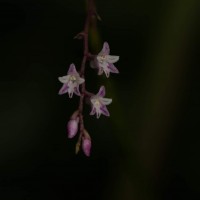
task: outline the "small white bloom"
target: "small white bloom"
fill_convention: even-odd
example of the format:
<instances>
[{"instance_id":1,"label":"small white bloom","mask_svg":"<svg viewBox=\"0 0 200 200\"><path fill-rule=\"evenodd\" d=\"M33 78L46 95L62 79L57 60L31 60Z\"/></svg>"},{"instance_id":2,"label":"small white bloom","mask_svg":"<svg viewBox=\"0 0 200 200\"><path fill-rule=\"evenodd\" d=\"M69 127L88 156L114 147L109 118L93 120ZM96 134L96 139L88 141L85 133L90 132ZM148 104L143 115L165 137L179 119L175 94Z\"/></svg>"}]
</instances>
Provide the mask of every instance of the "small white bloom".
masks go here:
<instances>
[{"instance_id":1,"label":"small white bloom","mask_svg":"<svg viewBox=\"0 0 200 200\"><path fill-rule=\"evenodd\" d=\"M70 66L66 76L60 77L58 78L61 83L63 83L63 85L59 91L60 96L61 95L67 93L68 93L70 99L71 97L72 99L73 93L74 93L79 96L80 96L79 85L83 83L85 80L82 78L81 78L79 74L76 70L76 68L74 64L72 63Z\"/></svg>"},{"instance_id":2,"label":"small white bloom","mask_svg":"<svg viewBox=\"0 0 200 200\"><path fill-rule=\"evenodd\" d=\"M92 109L90 113L90 115L94 115L96 112L96 117L99 118L101 114L105 115L106 116L110 116L110 114L108 110L107 109L106 105L109 105L112 101L112 99L108 98L103 98L105 95L105 87L103 86L101 86L98 93L95 95L91 97Z\"/></svg>"},{"instance_id":3,"label":"small white bloom","mask_svg":"<svg viewBox=\"0 0 200 200\"><path fill-rule=\"evenodd\" d=\"M104 42L103 47L99 54L96 56L95 60L91 61L91 67L93 68L97 68L98 70L98 75L102 75L103 73L104 72L107 78L109 77L110 73L119 73L118 69L115 67L113 63L117 62L119 60L119 56L109 55L110 54L110 50L109 45L107 42Z\"/></svg>"}]
</instances>

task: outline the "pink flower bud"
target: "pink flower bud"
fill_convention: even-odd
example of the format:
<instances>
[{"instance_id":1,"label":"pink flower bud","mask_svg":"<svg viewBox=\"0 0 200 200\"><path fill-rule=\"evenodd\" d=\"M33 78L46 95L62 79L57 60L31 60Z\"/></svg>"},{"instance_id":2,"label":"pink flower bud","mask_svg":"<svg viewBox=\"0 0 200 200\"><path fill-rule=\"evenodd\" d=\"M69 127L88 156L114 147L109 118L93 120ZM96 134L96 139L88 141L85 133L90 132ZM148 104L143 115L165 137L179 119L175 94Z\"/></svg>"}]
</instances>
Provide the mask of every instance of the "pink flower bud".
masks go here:
<instances>
[{"instance_id":1,"label":"pink flower bud","mask_svg":"<svg viewBox=\"0 0 200 200\"><path fill-rule=\"evenodd\" d=\"M91 140L88 138L84 138L82 144L82 148L85 155L89 157L90 156L91 144Z\"/></svg>"},{"instance_id":2,"label":"pink flower bud","mask_svg":"<svg viewBox=\"0 0 200 200\"><path fill-rule=\"evenodd\" d=\"M73 138L77 133L78 129L78 125L79 119L78 118L76 119L72 119L68 122L67 126L68 132L68 138Z\"/></svg>"}]
</instances>

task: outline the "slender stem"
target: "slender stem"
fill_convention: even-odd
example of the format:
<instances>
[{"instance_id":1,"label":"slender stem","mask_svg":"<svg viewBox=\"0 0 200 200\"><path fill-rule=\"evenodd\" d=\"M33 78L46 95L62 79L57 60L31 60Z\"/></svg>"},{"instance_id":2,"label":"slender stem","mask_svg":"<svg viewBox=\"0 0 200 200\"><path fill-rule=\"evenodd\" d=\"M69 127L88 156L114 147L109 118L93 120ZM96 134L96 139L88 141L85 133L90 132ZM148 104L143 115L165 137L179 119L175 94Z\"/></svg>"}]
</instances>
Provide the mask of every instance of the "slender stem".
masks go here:
<instances>
[{"instance_id":1,"label":"slender stem","mask_svg":"<svg viewBox=\"0 0 200 200\"><path fill-rule=\"evenodd\" d=\"M86 62L88 58L89 58L91 54L89 53L88 42L88 36L89 28L91 20L92 15L95 13L94 2L94 0L87 0L88 3L87 14L84 27L83 36L83 49L84 47L83 53L83 57L81 65L80 74L81 77L84 78L85 78L85 72ZM79 108L80 126L80 137L79 137L80 139L84 131L84 127L83 114L83 105L84 97L86 94L87 93L85 87L85 81L81 86L81 94L79 104Z\"/></svg>"},{"instance_id":2,"label":"slender stem","mask_svg":"<svg viewBox=\"0 0 200 200\"><path fill-rule=\"evenodd\" d=\"M90 97L94 96L94 94L90 92L89 92L86 90L85 89L84 95L88 97Z\"/></svg>"}]
</instances>

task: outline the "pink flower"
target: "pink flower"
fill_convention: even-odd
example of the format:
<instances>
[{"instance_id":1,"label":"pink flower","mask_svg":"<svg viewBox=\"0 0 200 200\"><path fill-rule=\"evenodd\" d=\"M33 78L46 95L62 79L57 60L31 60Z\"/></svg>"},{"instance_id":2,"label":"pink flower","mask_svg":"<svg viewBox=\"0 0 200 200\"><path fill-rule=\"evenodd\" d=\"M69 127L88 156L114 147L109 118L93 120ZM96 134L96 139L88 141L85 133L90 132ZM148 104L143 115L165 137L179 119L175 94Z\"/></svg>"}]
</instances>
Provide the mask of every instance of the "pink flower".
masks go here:
<instances>
[{"instance_id":1,"label":"pink flower","mask_svg":"<svg viewBox=\"0 0 200 200\"><path fill-rule=\"evenodd\" d=\"M85 155L89 157L90 156L91 146L91 140L89 139L83 139L82 146L83 151Z\"/></svg>"},{"instance_id":2,"label":"pink flower","mask_svg":"<svg viewBox=\"0 0 200 200\"><path fill-rule=\"evenodd\" d=\"M68 138L72 138L77 134L78 130L78 128L79 118L75 119L72 119L68 122L67 126L68 134Z\"/></svg>"},{"instance_id":3,"label":"pink flower","mask_svg":"<svg viewBox=\"0 0 200 200\"><path fill-rule=\"evenodd\" d=\"M58 78L61 83L63 83L63 85L59 91L60 96L61 95L65 93L68 93L70 99L71 97L72 99L73 93L74 93L79 96L80 96L79 85L83 83L85 80L82 78L81 78L79 74L76 70L76 68L74 64L72 63L70 66L66 76L60 77Z\"/></svg>"},{"instance_id":4,"label":"pink flower","mask_svg":"<svg viewBox=\"0 0 200 200\"><path fill-rule=\"evenodd\" d=\"M98 93L96 95L92 96L90 100L92 105L92 109L90 113L90 115L94 115L96 112L96 117L99 118L101 114L105 115L106 116L110 116L110 114L108 110L107 109L106 105L109 105L112 101L112 99L108 98L103 98L105 95L105 87L103 86L101 86Z\"/></svg>"},{"instance_id":5,"label":"pink flower","mask_svg":"<svg viewBox=\"0 0 200 200\"><path fill-rule=\"evenodd\" d=\"M85 155L89 157L90 156L91 148L91 139L89 134L85 129L83 133L82 144L82 148Z\"/></svg>"},{"instance_id":6,"label":"pink flower","mask_svg":"<svg viewBox=\"0 0 200 200\"><path fill-rule=\"evenodd\" d=\"M97 68L98 70L98 75L102 75L103 73L104 72L107 78L109 77L110 73L119 73L118 69L115 67L113 63L117 62L119 60L119 56L109 55L110 54L110 50L109 45L107 42L104 42L102 50L99 53L91 63L91 67L93 68Z\"/></svg>"}]
</instances>

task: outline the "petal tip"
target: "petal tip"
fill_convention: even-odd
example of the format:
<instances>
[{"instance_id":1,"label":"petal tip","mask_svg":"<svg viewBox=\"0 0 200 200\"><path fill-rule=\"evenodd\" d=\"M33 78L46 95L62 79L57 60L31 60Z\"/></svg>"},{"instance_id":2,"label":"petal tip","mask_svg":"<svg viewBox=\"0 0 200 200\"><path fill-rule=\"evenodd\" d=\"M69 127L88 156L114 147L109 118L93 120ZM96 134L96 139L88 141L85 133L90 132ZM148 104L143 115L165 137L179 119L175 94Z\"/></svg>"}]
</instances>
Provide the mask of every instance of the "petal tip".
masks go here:
<instances>
[{"instance_id":1,"label":"petal tip","mask_svg":"<svg viewBox=\"0 0 200 200\"><path fill-rule=\"evenodd\" d=\"M76 68L74 64L75 63L71 63L68 70L68 74L77 73Z\"/></svg>"}]
</instances>

